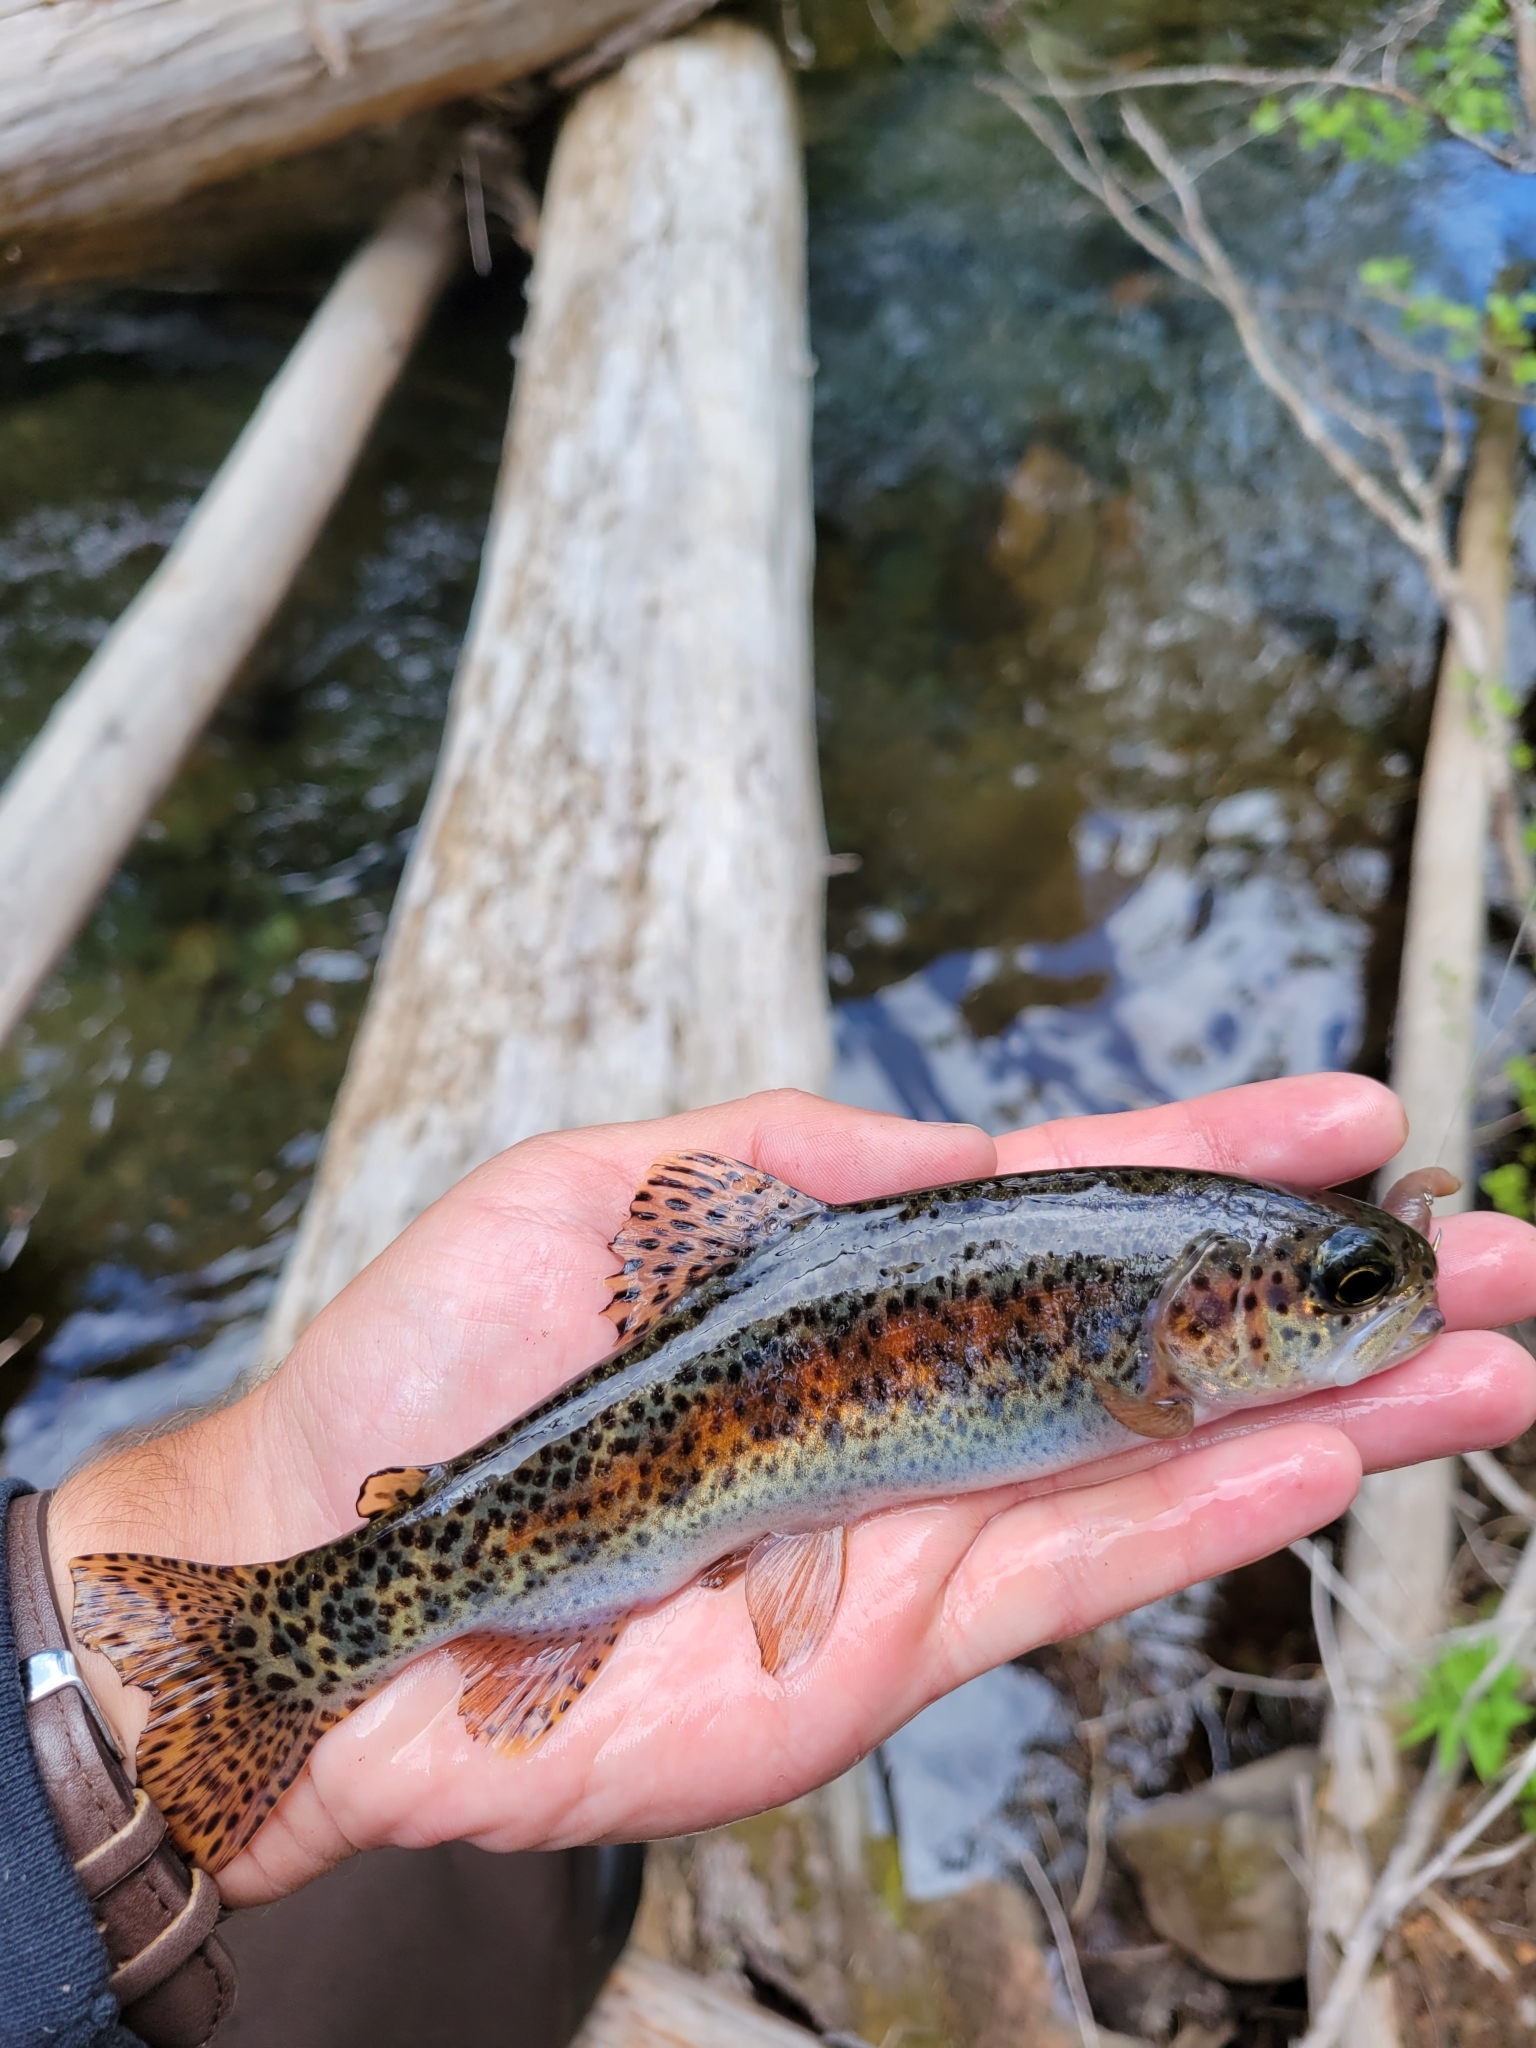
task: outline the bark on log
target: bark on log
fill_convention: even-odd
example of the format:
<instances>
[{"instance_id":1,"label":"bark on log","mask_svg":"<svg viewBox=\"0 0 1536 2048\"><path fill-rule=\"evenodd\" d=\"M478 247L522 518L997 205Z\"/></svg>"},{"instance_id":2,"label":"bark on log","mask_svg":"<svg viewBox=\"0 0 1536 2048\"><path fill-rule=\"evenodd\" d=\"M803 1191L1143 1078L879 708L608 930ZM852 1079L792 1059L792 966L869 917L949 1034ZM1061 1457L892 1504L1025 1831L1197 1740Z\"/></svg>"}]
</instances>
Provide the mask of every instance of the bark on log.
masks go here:
<instances>
[{"instance_id":1,"label":"bark on log","mask_svg":"<svg viewBox=\"0 0 1536 2048\"><path fill-rule=\"evenodd\" d=\"M760 34L722 23L643 52L578 103L560 138L549 178L503 473L440 761L302 1227L262 1347L274 1363L318 1310L422 1209L473 1166L522 1137L544 1129L665 1113L770 1084L824 1085L830 1049L821 945L824 847L812 731L809 625L811 521L803 202L796 109L776 54Z\"/></svg>"},{"instance_id":2,"label":"bark on log","mask_svg":"<svg viewBox=\"0 0 1536 2048\"><path fill-rule=\"evenodd\" d=\"M344 271L272 385L167 556L59 703L0 794L0 1042L9 1033L80 926L196 736L283 598L341 490L452 263L460 230L457 204L441 189L410 195Z\"/></svg>"},{"instance_id":3,"label":"bark on log","mask_svg":"<svg viewBox=\"0 0 1536 2048\"><path fill-rule=\"evenodd\" d=\"M1382 1174L1383 1187L1410 1168L1440 1163L1462 1179L1461 1193L1436 1205L1440 1214L1473 1206L1472 1114L1477 1008L1486 925L1485 869L1493 776L1490 722L1480 715L1472 667L1452 631L1447 638L1420 781L1391 1078L1409 1116L1409 1142ZM1340 1950L1369 1895L1374 1875L1363 1844L1398 1804L1403 1785L1395 1730L1385 1716L1404 1675L1351 1615L1341 1612L1338 1635L1350 1697L1334 1708L1327 1741L1328 1767L1319 1796L1313 1870L1309 1991L1315 2013L1332 1981ZM1346 1578L1394 1639L1411 1649L1443 1627L1445 1585L1452 1555L1454 1460L1441 1460L1365 1478L1350 1520L1344 1559ZM1490 401L1483 406L1457 537L1460 575L1483 640L1486 680L1501 681L1505 665L1511 529L1522 450L1515 408ZM1344 2029L1352 2048L1399 2048L1405 2038L1388 1975L1374 1976Z\"/></svg>"},{"instance_id":4,"label":"bark on log","mask_svg":"<svg viewBox=\"0 0 1536 2048\"><path fill-rule=\"evenodd\" d=\"M453 98L485 91L569 57L649 11L645 0L113 0L0 0L0 247L8 264L25 267L34 240L67 224L152 210L215 180Z\"/></svg>"}]
</instances>

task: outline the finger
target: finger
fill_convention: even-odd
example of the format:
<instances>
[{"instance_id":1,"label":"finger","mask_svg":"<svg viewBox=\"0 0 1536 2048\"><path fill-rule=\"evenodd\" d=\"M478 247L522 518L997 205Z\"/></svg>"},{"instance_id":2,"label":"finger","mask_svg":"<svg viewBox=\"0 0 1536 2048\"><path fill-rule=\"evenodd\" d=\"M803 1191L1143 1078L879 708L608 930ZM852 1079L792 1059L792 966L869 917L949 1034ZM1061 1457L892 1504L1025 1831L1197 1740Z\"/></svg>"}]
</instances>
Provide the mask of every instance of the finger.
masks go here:
<instances>
[{"instance_id":1,"label":"finger","mask_svg":"<svg viewBox=\"0 0 1536 2048\"><path fill-rule=\"evenodd\" d=\"M1536 1364L1522 1346L1497 1333L1472 1332L1440 1337L1414 1360L1348 1388L1323 1389L1295 1401L1243 1411L1204 1424L1184 1440L1139 1445L1105 1459L1023 1485L1021 1495L1031 1498L1064 1492L1162 1464L1174 1464L1216 1443L1244 1439L1301 1421L1337 1428L1353 1442L1368 1472L1505 1445L1536 1423Z\"/></svg>"},{"instance_id":2,"label":"finger","mask_svg":"<svg viewBox=\"0 0 1536 2048\"><path fill-rule=\"evenodd\" d=\"M1343 1514L1358 1488L1362 1465L1352 1444L1336 1431L1301 1421L1242 1441L1212 1445L1173 1465L1051 1500L1025 1502L992 1518L952 1578L942 1614L948 1665L958 1683L1038 1643L1075 1635L1177 1589L1263 1557Z\"/></svg>"},{"instance_id":3,"label":"finger","mask_svg":"<svg viewBox=\"0 0 1536 2048\"><path fill-rule=\"evenodd\" d=\"M1066 1119L1009 1134L997 1139L998 1171L1011 1172L1062 1166L1104 1164L1179 1165L1312 1186L1334 1185L1374 1170L1397 1153L1406 1135L1406 1119L1395 1095L1374 1081L1346 1074L1317 1074L1250 1084L1152 1110Z\"/></svg>"},{"instance_id":4,"label":"finger","mask_svg":"<svg viewBox=\"0 0 1536 2048\"><path fill-rule=\"evenodd\" d=\"M1440 1227L1438 1298L1450 1329L1495 1328L1536 1316L1536 1228L1513 1218L1487 1211L1448 1216Z\"/></svg>"}]
</instances>

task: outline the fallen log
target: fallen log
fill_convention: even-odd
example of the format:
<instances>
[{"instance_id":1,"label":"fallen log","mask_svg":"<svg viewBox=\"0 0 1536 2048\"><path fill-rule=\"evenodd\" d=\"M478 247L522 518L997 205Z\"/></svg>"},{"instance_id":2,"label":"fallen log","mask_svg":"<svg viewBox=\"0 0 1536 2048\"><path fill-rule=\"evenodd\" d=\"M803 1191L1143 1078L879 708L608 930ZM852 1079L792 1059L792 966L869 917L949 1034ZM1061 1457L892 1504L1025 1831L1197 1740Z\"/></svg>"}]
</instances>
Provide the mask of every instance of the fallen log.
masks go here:
<instances>
[{"instance_id":1,"label":"fallen log","mask_svg":"<svg viewBox=\"0 0 1536 2048\"><path fill-rule=\"evenodd\" d=\"M631 1950L621 1959L572 2048L806 2048L818 2038L802 2028L712 1986L703 1979Z\"/></svg>"},{"instance_id":2,"label":"fallen log","mask_svg":"<svg viewBox=\"0 0 1536 2048\"><path fill-rule=\"evenodd\" d=\"M1410 1168L1441 1164L1461 1179L1461 1193L1436 1203L1440 1215L1473 1206L1472 1127L1478 993L1486 928L1485 865L1496 764L1490 752L1498 726L1480 711L1477 669L1489 684L1502 680L1505 662L1511 531L1522 452L1516 408L1484 401L1459 524L1457 567L1481 647L1472 658L1453 627L1448 630L1419 788L1390 1080L1408 1115L1410 1139L1382 1176L1383 1187ZM1378 1635L1412 1652L1443 1628L1446 1581L1452 1553L1455 1460L1441 1460L1366 1477L1349 1521L1343 1566L1348 1584L1378 1624L1377 1639L1348 1611L1339 1616L1339 1655L1345 1695L1332 1703L1312 1862L1309 1997L1315 2021L1374 1880L1367 1842L1376 1842L1401 1800L1404 1776L1390 1715L1410 1675ZM1391 1977L1384 1970L1373 1977L1355 2003L1343 2036L1353 2048L1401 2048L1409 2034L1398 2016Z\"/></svg>"},{"instance_id":3,"label":"fallen log","mask_svg":"<svg viewBox=\"0 0 1536 2048\"><path fill-rule=\"evenodd\" d=\"M79 928L195 738L284 597L341 490L452 263L462 228L457 202L444 188L408 195L338 279L162 563L55 708L0 794L0 1042L12 1029Z\"/></svg>"},{"instance_id":4,"label":"fallen log","mask_svg":"<svg viewBox=\"0 0 1536 2048\"><path fill-rule=\"evenodd\" d=\"M0 8L0 256L20 277L62 228L153 211L208 183L455 98L478 94L545 69L656 11L646 0L268 0L88 0L11 0Z\"/></svg>"},{"instance_id":5,"label":"fallen log","mask_svg":"<svg viewBox=\"0 0 1536 2048\"><path fill-rule=\"evenodd\" d=\"M772 46L754 30L723 23L645 51L578 101L559 138L547 188L502 475L436 777L397 899L376 982L332 1119L314 1191L262 1347L274 1364L313 1315L423 1207L479 1161L529 1132L562 1125L661 1113L774 1082L820 1085L830 1054L821 930L825 847L816 780L809 659L811 516L803 190L795 102ZM810 2037L638 1961L627 1966L584 2037L586 2048L733 2042L753 2048ZM304 1894L265 1910L265 1936L308 1921ZM416 1851L454 1882L449 1849ZM442 2012L444 2038L466 2034L467 2015Z\"/></svg>"},{"instance_id":6,"label":"fallen log","mask_svg":"<svg viewBox=\"0 0 1536 2048\"><path fill-rule=\"evenodd\" d=\"M394 909L384 955L328 1133L317 1181L262 1346L274 1365L314 1314L441 1192L496 1151L540 1130L666 1113L775 1083L822 1086L830 1054L821 930L825 849L817 786L810 684L811 515L803 203L795 106L775 52L759 34L723 23L645 51L579 101L560 138L549 178L503 471L437 773Z\"/></svg>"}]
</instances>

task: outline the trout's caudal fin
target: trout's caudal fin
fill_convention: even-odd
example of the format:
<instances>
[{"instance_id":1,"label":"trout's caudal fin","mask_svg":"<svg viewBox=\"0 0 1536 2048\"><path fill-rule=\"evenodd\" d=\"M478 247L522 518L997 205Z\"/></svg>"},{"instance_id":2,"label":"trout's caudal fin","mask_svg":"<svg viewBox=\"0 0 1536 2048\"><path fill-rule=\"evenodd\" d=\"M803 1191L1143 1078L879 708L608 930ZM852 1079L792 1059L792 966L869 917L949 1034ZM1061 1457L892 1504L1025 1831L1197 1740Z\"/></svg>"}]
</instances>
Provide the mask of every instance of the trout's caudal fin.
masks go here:
<instances>
[{"instance_id":1,"label":"trout's caudal fin","mask_svg":"<svg viewBox=\"0 0 1536 2048\"><path fill-rule=\"evenodd\" d=\"M146 1687L153 1693L153 1708L137 1752L138 1778L164 1815L181 1853L215 1874L244 1847L300 1770L321 1734L355 1705L363 1688L347 1685L310 1657L303 1643L291 1638L267 1592L273 1568L210 1566L128 1554L99 1554L71 1562L76 1591L73 1626L83 1643L109 1656L125 1683Z\"/></svg>"}]
</instances>

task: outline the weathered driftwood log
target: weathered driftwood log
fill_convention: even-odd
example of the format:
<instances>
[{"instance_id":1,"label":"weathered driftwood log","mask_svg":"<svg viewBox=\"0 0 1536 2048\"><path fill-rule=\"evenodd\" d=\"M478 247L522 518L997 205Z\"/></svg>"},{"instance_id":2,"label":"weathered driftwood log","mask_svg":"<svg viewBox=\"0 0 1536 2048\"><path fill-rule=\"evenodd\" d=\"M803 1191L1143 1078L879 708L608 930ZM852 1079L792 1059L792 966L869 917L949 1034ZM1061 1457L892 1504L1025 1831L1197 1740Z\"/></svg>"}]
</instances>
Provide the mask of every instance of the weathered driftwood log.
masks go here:
<instances>
[{"instance_id":1,"label":"weathered driftwood log","mask_svg":"<svg viewBox=\"0 0 1536 2048\"><path fill-rule=\"evenodd\" d=\"M698 1976L631 1951L620 1961L576 2041L575 2048L804 2048L816 2038L801 2028L713 1987Z\"/></svg>"},{"instance_id":2,"label":"weathered driftwood log","mask_svg":"<svg viewBox=\"0 0 1536 2048\"><path fill-rule=\"evenodd\" d=\"M722 23L644 52L579 102L560 137L549 180L503 473L439 765L303 1224L262 1349L274 1363L314 1314L425 1206L481 1160L538 1130L664 1113L773 1083L823 1084L829 1051L821 936L824 855L812 731L809 632L811 525L803 203L796 111L776 54L760 34Z\"/></svg>"},{"instance_id":3,"label":"weathered driftwood log","mask_svg":"<svg viewBox=\"0 0 1536 2048\"><path fill-rule=\"evenodd\" d=\"M436 778L265 1349L277 1359L309 1318L425 1205L481 1159L526 1133L553 1126L668 1111L774 1081L818 1086L829 1054L822 942L823 837L815 775L809 664L810 483L802 180L794 104L773 48L752 30L720 25L644 52L577 104L558 143L549 180L502 477ZM796 2031L639 1962L626 1969L585 2036L586 2048L639 2048L643 2042L772 2048ZM270 1913L307 1913L299 1897Z\"/></svg>"},{"instance_id":4,"label":"weathered driftwood log","mask_svg":"<svg viewBox=\"0 0 1536 2048\"><path fill-rule=\"evenodd\" d=\"M1384 1170L1384 1185L1409 1168L1440 1163L1461 1178L1461 1194L1436 1205L1441 1213L1472 1206L1472 1131L1478 993L1486 926L1484 875L1493 780L1489 723L1480 715L1473 666L1452 631L1447 638L1420 782L1391 1079L1408 1113L1410 1137L1399 1158ZM1387 1711L1407 1676L1351 1614L1341 1611L1338 1635L1350 1696L1335 1705L1330 1725L1313 1863L1310 1995L1316 2013L1336 1970L1339 1952L1370 1892L1374 1876L1363 1843L1392 1812L1403 1790L1399 1754ZM1442 1460L1366 1478L1350 1520L1344 1563L1349 1583L1392 1638L1411 1650L1442 1628L1446 1579L1451 1559L1454 1461ZM1504 670L1512 522L1521 445L1515 408L1490 401L1483 408L1460 521L1458 553L1463 586L1483 641L1483 675L1497 683ZM1388 1975L1373 1977L1344 2030L1352 2048L1399 2048L1405 2038Z\"/></svg>"},{"instance_id":5,"label":"weathered driftwood log","mask_svg":"<svg viewBox=\"0 0 1536 2048\"><path fill-rule=\"evenodd\" d=\"M215 180L456 97L487 91L512 78L543 70L654 11L648 0L113 0L10 0L0 8L0 247L8 263L25 266L33 239L93 218L146 212Z\"/></svg>"},{"instance_id":6,"label":"weathered driftwood log","mask_svg":"<svg viewBox=\"0 0 1536 2048\"><path fill-rule=\"evenodd\" d=\"M192 742L285 595L348 477L365 438L450 268L460 227L456 204L445 190L411 194L344 271L273 383L167 556L64 696L0 794L0 1041L10 1031L83 921Z\"/></svg>"}]
</instances>

